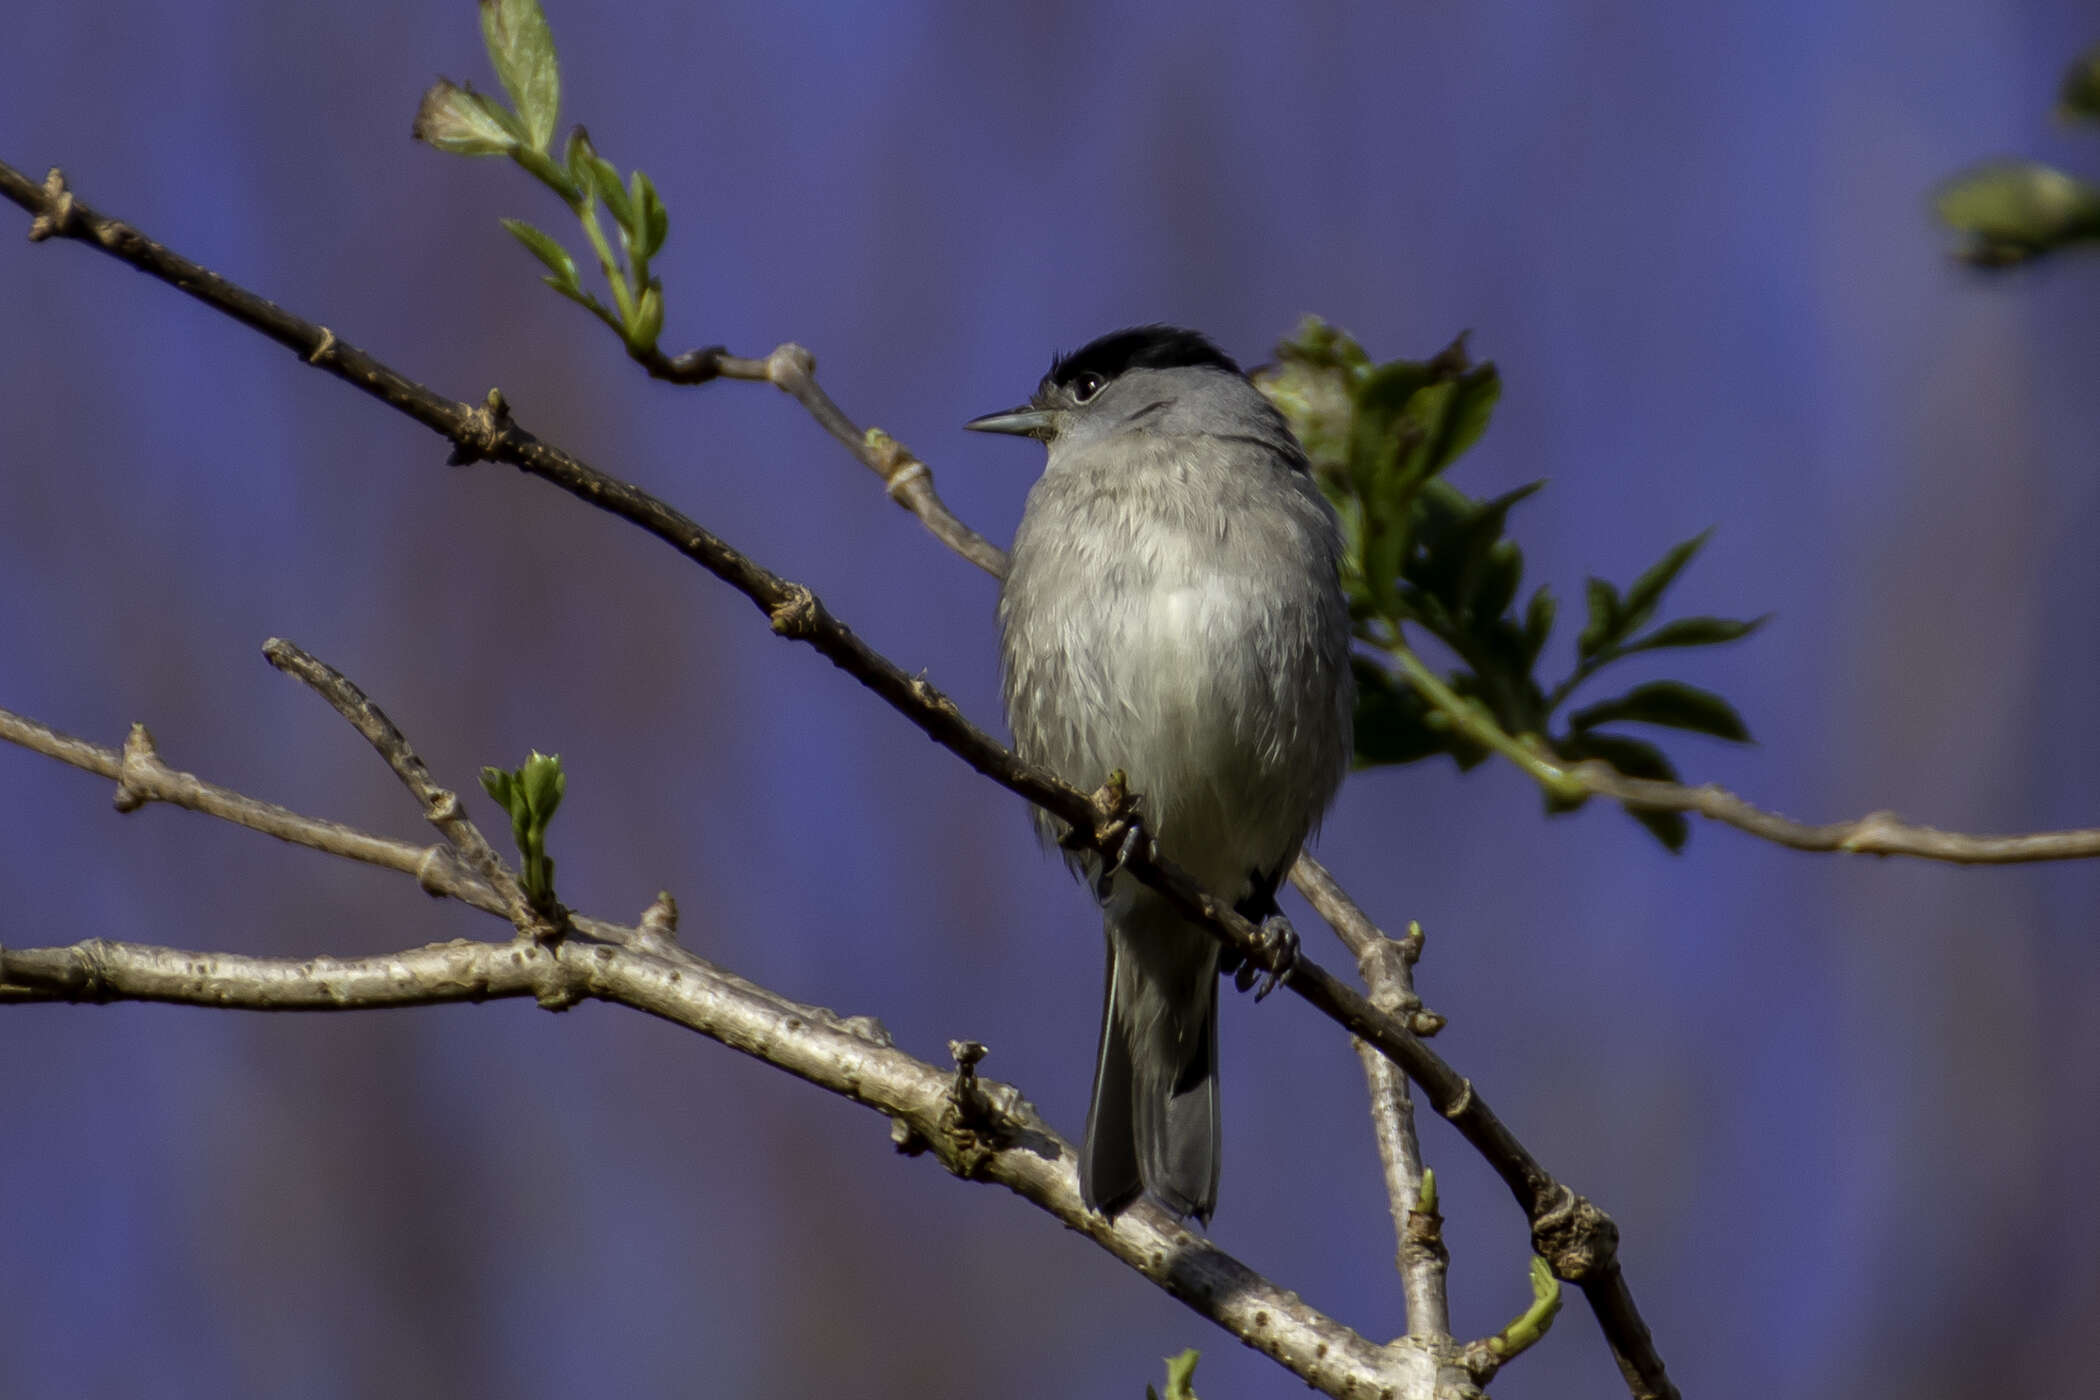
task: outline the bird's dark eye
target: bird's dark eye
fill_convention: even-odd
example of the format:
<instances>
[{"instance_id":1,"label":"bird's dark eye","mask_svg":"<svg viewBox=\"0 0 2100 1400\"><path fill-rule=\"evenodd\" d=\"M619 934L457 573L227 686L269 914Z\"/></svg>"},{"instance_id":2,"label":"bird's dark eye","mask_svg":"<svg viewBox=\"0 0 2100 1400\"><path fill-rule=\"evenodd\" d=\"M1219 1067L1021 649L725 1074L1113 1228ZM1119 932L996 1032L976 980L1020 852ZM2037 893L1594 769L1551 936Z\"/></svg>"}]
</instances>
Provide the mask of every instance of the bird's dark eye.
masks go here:
<instances>
[{"instance_id":1,"label":"bird's dark eye","mask_svg":"<svg viewBox=\"0 0 2100 1400\"><path fill-rule=\"evenodd\" d=\"M1107 381L1105 376L1097 372L1085 371L1074 377L1070 385L1070 391L1075 401L1083 404L1095 397L1105 385Z\"/></svg>"}]
</instances>

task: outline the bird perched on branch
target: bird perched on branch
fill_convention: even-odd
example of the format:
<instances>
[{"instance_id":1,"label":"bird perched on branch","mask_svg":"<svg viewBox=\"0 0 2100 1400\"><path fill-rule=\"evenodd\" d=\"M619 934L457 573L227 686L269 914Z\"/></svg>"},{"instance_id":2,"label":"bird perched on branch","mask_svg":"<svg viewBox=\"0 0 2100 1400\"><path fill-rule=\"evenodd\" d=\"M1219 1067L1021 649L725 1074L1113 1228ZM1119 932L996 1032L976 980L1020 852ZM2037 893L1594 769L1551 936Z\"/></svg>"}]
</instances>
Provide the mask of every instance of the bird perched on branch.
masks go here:
<instances>
[{"instance_id":1,"label":"bird perched on branch","mask_svg":"<svg viewBox=\"0 0 2100 1400\"><path fill-rule=\"evenodd\" d=\"M1121 771L1155 850L1253 920L1287 953L1297 944L1274 896L1338 786L1349 760L1353 693L1338 524L1286 422L1215 343L1193 331L1158 325L1117 331L1057 359L1026 405L971 421L970 429L1038 438L1048 446L1046 469L1028 496L999 601L1005 704L1019 754L1084 790ZM1105 1006L1079 1173L1088 1207L1113 1213L1147 1192L1177 1215L1208 1221L1216 1204L1220 1149L1217 1073L1219 942L1112 861L1086 850L1070 857L1100 894L1108 949ZM1061 825L1038 812L1046 837Z\"/></svg>"}]
</instances>

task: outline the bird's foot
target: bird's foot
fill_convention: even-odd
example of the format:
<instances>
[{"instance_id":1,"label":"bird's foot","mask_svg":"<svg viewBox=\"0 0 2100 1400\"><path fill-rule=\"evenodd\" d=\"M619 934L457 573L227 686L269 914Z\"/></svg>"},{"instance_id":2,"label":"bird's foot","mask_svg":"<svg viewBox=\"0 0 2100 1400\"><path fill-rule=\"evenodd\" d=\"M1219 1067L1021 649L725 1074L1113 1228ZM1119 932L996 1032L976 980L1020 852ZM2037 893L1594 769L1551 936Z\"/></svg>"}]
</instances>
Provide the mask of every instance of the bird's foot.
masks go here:
<instances>
[{"instance_id":1,"label":"bird's foot","mask_svg":"<svg viewBox=\"0 0 2100 1400\"><path fill-rule=\"evenodd\" d=\"M1155 863L1159 857L1157 843L1146 827L1140 811L1141 796L1129 791L1123 770L1113 770L1102 787L1090 795L1098 817L1092 834L1076 830L1067 834L1062 843L1073 850L1102 852L1094 883L1096 896L1104 905L1110 897L1114 875L1139 856Z\"/></svg>"},{"instance_id":2,"label":"bird's foot","mask_svg":"<svg viewBox=\"0 0 2100 1400\"><path fill-rule=\"evenodd\" d=\"M1263 918L1257 927L1264 954L1259 961L1250 959L1241 961L1234 974L1235 987L1243 993L1253 987L1256 1002L1263 1000L1289 977L1299 956L1300 940L1289 920L1279 911Z\"/></svg>"},{"instance_id":3,"label":"bird's foot","mask_svg":"<svg viewBox=\"0 0 2100 1400\"><path fill-rule=\"evenodd\" d=\"M1155 862L1158 858L1157 843L1134 811L1123 821L1123 834L1113 853L1103 860L1095 881L1095 892L1098 900L1105 904L1110 898L1114 876L1126 865L1141 855Z\"/></svg>"}]
</instances>

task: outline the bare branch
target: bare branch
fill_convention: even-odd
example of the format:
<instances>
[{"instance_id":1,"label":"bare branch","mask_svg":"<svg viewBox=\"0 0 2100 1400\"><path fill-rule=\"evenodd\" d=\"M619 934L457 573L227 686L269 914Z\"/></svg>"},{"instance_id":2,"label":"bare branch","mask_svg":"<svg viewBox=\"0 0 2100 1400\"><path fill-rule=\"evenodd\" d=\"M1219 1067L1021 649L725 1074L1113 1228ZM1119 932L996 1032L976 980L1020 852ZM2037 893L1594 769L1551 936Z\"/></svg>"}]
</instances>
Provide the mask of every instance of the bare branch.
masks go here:
<instances>
[{"instance_id":1,"label":"bare branch","mask_svg":"<svg viewBox=\"0 0 2100 1400\"><path fill-rule=\"evenodd\" d=\"M504 901L445 845L420 846L369 834L337 823L306 816L205 781L162 763L147 727L134 724L122 752L64 734L12 712L0 708L0 739L119 782L115 803L120 811L130 812L149 802L163 802L218 818L283 841L412 875L428 894L454 898L486 912L506 914Z\"/></svg>"},{"instance_id":2,"label":"bare branch","mask_svg":"<svg viewBox=\"0 0 2100 1400\"><path fill-rule=\"evenodd\" d=\"M965 1100L954 1093L961 1076L906 1055L866 1018L846 1019L754 986L689 953L651 954L632 947L574 940L548 945L527 938L501 944L462 940L368 958L272 958L200 952L95 939L67 947L0 950L0 1001L148 1001L258 1011L340 1011L530 996L556 1010L586 997L624 1005L679 1024L889 1116L901 1150L930 1153L954 1175L1006 1186L1323 1392L1340 1398L1430 1394L1435 1374L1428 1354L1405 1341L1382 1347L1317 1311L1153 1207L1130 1208L1113 1219L1088 1210L1080 1197L1073 1150L1012 1087L971 1076ZM631 946L637 930L621 930Z\"/></svg>"},{"instance_id":3,"label":"bare branch","mask_svg":"<svg viewBox=\"0 0 2100 1400\"><path fill-rule=\"evenodd\" d=\"M460 855L508 903L507 915L523 932L536 918L518 882L467 813L457 794L437 784L405 736L375 703L339 672L287 640L272 637L262 648L269 663L313 688L376 749L423 809L426 819L442 833Z\"/></svg>"},{"instance_id":4,"label":"bare branch","mask_svg":"<svg viewBox=\"0 0 2100 1400\"><path fill-rule=\"evenodd\" d=\"M2100 858L2100 827L2002 835L1961 834L1907 822L1884 810L1852 820L1819 825L1803 823L1763 809L1714 784L1693 786L1629 777L1594 759L1564 770L1585 789L1639 810L1691 812L1777 844L1801 851L1911 857L1960 864L2011 864Z\"/></svg>"},{"instance_id":5,"label":"bare branch","mask_svg":"<svg viewBox=\"0 0 2100 1400\"><path fill-rule=\"evenodd\" d=\"M1433 1345L1451 1342L1446 1280L1448 1257L1438 1231L1415 1219L1421 1214L1424 1171L1407 1080L1387 1058L1361 1042L1357 1043L1370 1097L1371 1114L1396 1235L1396 1261L1403 1280L1409 1336ZM1413 1017L1422 1009L1412 983L1412 968L1423 946L1417 928L1404 941L1387 938L1318 860L1302 855L1292 874L1293 883L1336 932L1356 958L1373 1004L1391 1015Z\"/></svg>"}]
</instances>

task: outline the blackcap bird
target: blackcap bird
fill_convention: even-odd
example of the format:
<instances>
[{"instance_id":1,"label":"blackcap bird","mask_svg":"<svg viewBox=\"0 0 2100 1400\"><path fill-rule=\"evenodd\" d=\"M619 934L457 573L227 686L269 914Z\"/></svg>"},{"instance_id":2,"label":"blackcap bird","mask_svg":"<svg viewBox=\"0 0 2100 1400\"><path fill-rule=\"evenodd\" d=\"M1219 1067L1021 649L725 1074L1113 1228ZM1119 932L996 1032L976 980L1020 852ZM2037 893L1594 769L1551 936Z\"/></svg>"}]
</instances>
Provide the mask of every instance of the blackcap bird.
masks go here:
<instances>
[{"instance_id":1,"label":"blackcap bird","mask_svg":"<svg viewBox=\"0 0 2100 1400\"><path fill-rule=\"evenodd\" d=\"M1046 469L1028 496L999 601L1005 705L1019 755L1086 791L1121 769L1155 849L1277 938L1295 944L1274 897L1349 763L1352 693L1339 526L1285 420L1214 343L1193 331L1149 325L1113 333L1056 360L1027 405L968 423L975 430L1035 437L1048 445ZM1113 863L1084 852L1070 857L1101 895L1108 952L1104 1011L1079 1173L1087 1205L1112 1214L1146 1192L1174 1213L1207 1222L1215 1208L1220 1154L1216 1029L1222 945ZM1044 836L1056 837L1062 824L1037 812Z\"/></svg>"}]
</instances>

